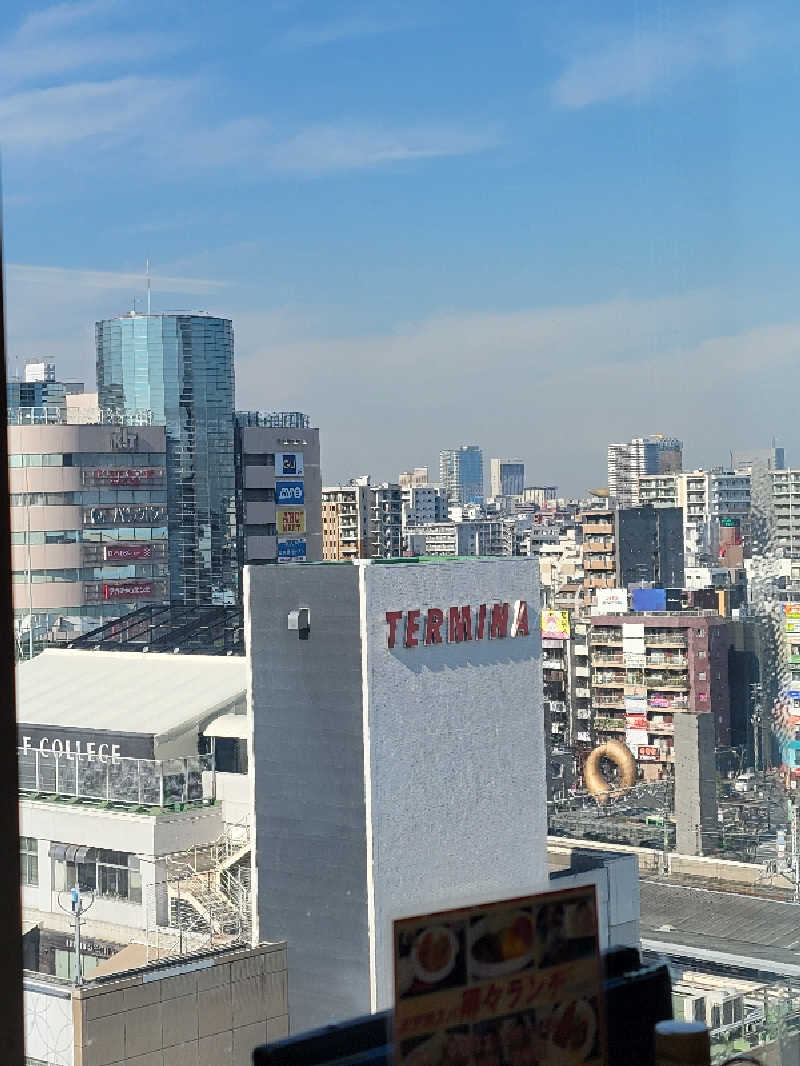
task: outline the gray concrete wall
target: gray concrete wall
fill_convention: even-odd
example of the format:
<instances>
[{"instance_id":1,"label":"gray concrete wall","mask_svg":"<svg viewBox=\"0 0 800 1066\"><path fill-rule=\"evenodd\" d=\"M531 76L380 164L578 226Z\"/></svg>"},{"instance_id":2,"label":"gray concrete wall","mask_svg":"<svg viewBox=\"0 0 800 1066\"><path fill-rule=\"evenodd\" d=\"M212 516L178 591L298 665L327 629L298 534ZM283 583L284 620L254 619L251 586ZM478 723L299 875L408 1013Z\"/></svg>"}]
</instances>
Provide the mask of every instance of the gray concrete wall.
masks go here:
<instances>
[{"instance_id":1,"label":"gray concrete wall","mask_svg":"<svg viewBox=\"0 0 800 1066\"><path fill-rule=\"evenodd\" d=\"M370 1007L362 689L358 567L344 564L245 567L245 614L250 676L248 707L252 725L251 766L254 841L252 874L257 938L278 938L288 940L290 977L289 1006L293 1032L367 1012ZM302 606L311 608L311 633L306 641L287 628L288 612Z\"/></svg>"},{"instance_id":2,"label":"gray concrete wall","mask_svg":"<svg viewBox=\"0 0 800 1066\"><path fill-rule=\"evenodd\" d=\"M379 1010L393 1002L391 923L395 918L492 899L508 898L540 890L547 885L545 802L546 798L537 560L530 558L484 559L361 566L366 641L365 681L369 720L369 779L375 948L374 1001ZM451 605L509 603L511 610L518 599L528 603L529 636L498 638L406 648L400 638L388 649L386 611L420 608L423 624L428 607L440 607L446 614Z\"/></svg>"},{"instance_id":3,"label":"gray concrete wall","mask_svg":"<svg viewBox=\"0 0 800 1066\"><path fill-rule=\"evenodd\" d=\"M694 714L687 712L674 715L676 849L681 855L705 855L716 845L718 832L716 790L715 742L715 724L711 713Z\"/></svg>"}]
</instances>

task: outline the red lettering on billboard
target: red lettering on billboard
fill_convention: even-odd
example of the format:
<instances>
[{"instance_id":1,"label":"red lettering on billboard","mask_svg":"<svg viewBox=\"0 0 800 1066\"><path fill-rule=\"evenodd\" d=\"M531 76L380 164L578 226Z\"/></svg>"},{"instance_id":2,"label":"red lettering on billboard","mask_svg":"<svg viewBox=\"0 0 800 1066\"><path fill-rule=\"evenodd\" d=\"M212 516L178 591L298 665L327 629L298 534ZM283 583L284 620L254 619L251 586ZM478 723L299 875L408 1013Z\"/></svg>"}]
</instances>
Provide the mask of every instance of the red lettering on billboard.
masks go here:
<instances>
[{"instance_id":1,"label":"red lettering on billboard","mask_svg":"<svg viewBox=\"0 0 800 1066\"><path fill-rule=\"evenodd\" d=\"M470 605L460 607L451 607L449 611L449 641L452 643L472 640L472 623Z\"/></svg>"},{"instance_id":2,"label":"red lettering on billboard","mask_svg":"<svg viewBox=\"0 0 800 1066\"><path fill-rule=\"evenodd\" d=\"M514 635L529 635L528 621L527 604L525 600L519 600L518 604Z\"/></svg>"},{"instance_id":3,"label":"red lettering on billboard","mask_svg":"<svg viewBox=\"0 0 800 1066\"><path fill-rule=\"evenodd\" d=\"M396 635L396 629L398 621L402 619L403 613L402 611L388 611L386 614L386 621L389 626L388 642L388 646L391 650L395 647Z\"/></svg>"},{"instance_id":4,"label":"red lettering on billboard","mask_svg":"<svg viewBox=\"0 0 800 1066\"><path fill-rule=\"evenodd\" d=\"M406 613L405 647L409 648L418 646L419 641L417 637L420 613L422 613L418 610L411 610Z\"/></svg>"},{"instance_id":5,"label":"red lettering on billboard","mask_svg":"<svg viewBox=\"0 0 800 1066\"><path fill-rule=\"evenodd\" d=\"M508 627L508 602L501 604L494 604L492 610L489 635L491 639L507 637Z\"/></svg>"},{"instance_id":6,"label":"red lettering on billboard","mask_svg":"<svg viewBox=\"0 0 800 1066\"><path fill-rule=\"evenodd\" d=\"M424 638L424 644L429 645L435 643L442 643L441 629L444 619L444 614L439 608L430 608L427 613Z\"/></svg>"},{"instance_id":7,"label":"red lettering on billboard","mask_svg":"<svg viewBox=\"0 0 800 1066\"><path fill-rule=\"evenodd\" d=\"M111 600L133 598L152 595L154 586L152 581L129 581L112 584L105 584L103 587L104 600Z\"/></svg>"},{"instance_id":8,"label":"red lettering on billboard","mask_svg":"<svg viewBox=\"0 0 800 1066\"><path fill-rule=\"evenodd\" d=\"M484 638L484 634L486 615L486 604L481 604L478 611L478 615L477 634L476 639L480 640Z\"/></svg>"}]
</instances>

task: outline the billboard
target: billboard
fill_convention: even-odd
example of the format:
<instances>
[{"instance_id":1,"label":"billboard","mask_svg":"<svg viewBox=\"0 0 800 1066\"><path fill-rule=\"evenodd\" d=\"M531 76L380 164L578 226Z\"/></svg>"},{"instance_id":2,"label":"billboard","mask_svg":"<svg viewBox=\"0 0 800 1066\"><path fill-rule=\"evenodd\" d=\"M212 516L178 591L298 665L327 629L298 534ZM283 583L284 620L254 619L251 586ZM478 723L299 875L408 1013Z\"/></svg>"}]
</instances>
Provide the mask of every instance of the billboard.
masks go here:
<instances>
[{"instance_id":1,"label":"billboard","mask_svg":"<svg viewBox=\"0 0 800 1066\"><path fill-rule=\"evenodd\" d=\"M800 604L796 603L786 603L784 606L784 614L786 618L800 621Z\"/></svg>"},{"instance_id":2,"label":"billboard","mask_svg":"<svg viewBox=\"0 0 800 1066\"><path fill-rule=\"evenodd\" d=\"M629 730L644 730L646 733L648 729L648 721L646 713L632 713L626 709L626 728Z\"/></svg>"},{"instance_id":3,"label":"billboard","mask_svg":"<svg viewBox=\"0 0 800 1066\"><path fill-rule=\"evenodd\" d=\"M105 600L109 600L126 599L152 595L154 586L152 581L143 581L132 580L120 582L115 584L104 584L103 589L103 596Z\"/></svg>"},{"instance_id":4,"label":"billboard","mask_svg":"<svg viewBox=\"0 0 800 1066\"><path fill-rule=\"evenodd\" d=\"M632 588L632 609L635 611L666 611L666 591L663 589L647 588Z\"/></svg>"},{"instance_id":5,"label":"billboard","mask_svg":"<svg viewBox=\"0 0 800 1066\"><path fill-rule=\"evenodd\" d=\"M277 535L304 533L306 529L306 524L305 511L301 509L282 509L278 508L276 512Z\"/></svg>"},{"instance_id":6,"label":"billboard","mask_svg":"<svg viewBox=\"0 0 800 1066\"><path fill-rule=\"evenodd\" d=\"M657 746L641 745L638 748L638 761L643 762L655 762L660 761L660 751Z\"/></svg>"},{"instance_id":7,"label":"billboard","mask_svg":"<svg viewBox=\"0 0 800 1066\"><path fill-rule=\"evenodd\" d=\"M284 476L288 477L299 476L303 476L304 470L303 457L303 453L289 452L280 452L275 454L275 468L276 476Z\"/></svg>"},{"instance_id":8,"label":"billboard","mask_svg":"<svg viewBox=\"0 0 800 1066\"><path fill-rule=\"evenodd\" d=\"M277 557L279 562L284 561L304 561L306 558L306 542L304 538L293 538L278 541L277 550Z\"/></svg>"},{"instance_id":9,"label":"billboard","mask_svg":"<svg viewBox=\"0 0 800 1066\"><path fill-rule=\"evenodd\" d=\"M568 611L561 611L543 610L541 613L541 620L542 636L547 639L566 640L570 638L570 620Z\"/></svg>"},{"instance_id":10,"label":"billboard","mask_svg":"<svg viewBox=\"0 0 800 1066\"><path fill-rule=\"evenodd\" d=\"M304 481L299 480L282 480L276 481L275 490L275 500L278 505L287 504L291 505L293 504L300 505L304 504Z\"/></svg>"},{"instance_id":11,"label":"billboard","mask_svg":"<svg viewBox=\"0 0 800 1066\"><path fill-rule=\"evenodd\" d=\"M152 545L148 544L136 545L112 545L106 544L104 550L104 557L106 561L113 562L125 562L147 560L153 559L153 550Z\"/></svg>"},{"instance_id":12,"label":"billboard","mask_svg":"<svg viewBox=\"0 0 800 1066\"><path fill-rule=\"evenodd\" d=\"M604 589L598 588L596 591L596 605L599 613L627 613L628 609L628 597L627 590L623 588L610 588Z\"/></svg>"},{"instance_id":13,"label":"billboard","mask_svg":"<svg viewBox=\"0 0 800 1066\"><path fill-rule=\"evenodd\" d=\"M626 700L646 700L647 694L647 687L643 684L632 684L626 683L624 687L624 695Z\"/></svg>"}]
</instances>

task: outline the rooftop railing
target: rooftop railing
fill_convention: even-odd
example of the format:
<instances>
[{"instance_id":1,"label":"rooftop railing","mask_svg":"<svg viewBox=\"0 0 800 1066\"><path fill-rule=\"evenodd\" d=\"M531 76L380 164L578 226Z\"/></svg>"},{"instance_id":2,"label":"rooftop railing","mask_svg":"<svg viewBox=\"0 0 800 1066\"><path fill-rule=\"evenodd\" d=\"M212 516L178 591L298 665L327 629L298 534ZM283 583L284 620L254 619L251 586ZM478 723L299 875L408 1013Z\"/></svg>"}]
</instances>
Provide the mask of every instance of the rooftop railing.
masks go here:
<instances>
[{"instance_id":1,"label":"rooftop railing","mask_svg":"<svg viewBox=\"0 0 800 1066\"><path fill-rule=\"evenodd\" d=\"M215 798L214 759L212 754L164 760L152 760L116 756L102 750L110 745L98 745L98 753L56 751L18 747L19 789L22 794L41 799L58 798L74 801L98 801L109 806L118 805L137 808L173 808L186 804L194 805L213 802Z\"/></svg>"}]
</instances>

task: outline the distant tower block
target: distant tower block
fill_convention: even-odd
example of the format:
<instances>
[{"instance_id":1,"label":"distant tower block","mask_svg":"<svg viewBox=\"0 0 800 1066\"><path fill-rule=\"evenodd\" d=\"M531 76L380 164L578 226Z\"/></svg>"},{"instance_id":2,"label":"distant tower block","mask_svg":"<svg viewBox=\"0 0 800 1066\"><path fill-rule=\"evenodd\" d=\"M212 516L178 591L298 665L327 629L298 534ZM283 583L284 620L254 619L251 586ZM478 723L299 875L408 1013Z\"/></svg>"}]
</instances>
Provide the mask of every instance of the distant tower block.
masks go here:
<instances>
[{"instance_id":1,"label":"distant tower block","mask_svg":"<svg viewBox=\"0 0 800 1066\"><path fill-rule=\"evenodd\" d=\"M700 855L711 853L716 843L718 831L716 789L715 738L713 714L709 713L676 712L674 716L674 743L676 846L679 854Z\"/></svg>"}]
</instances>

